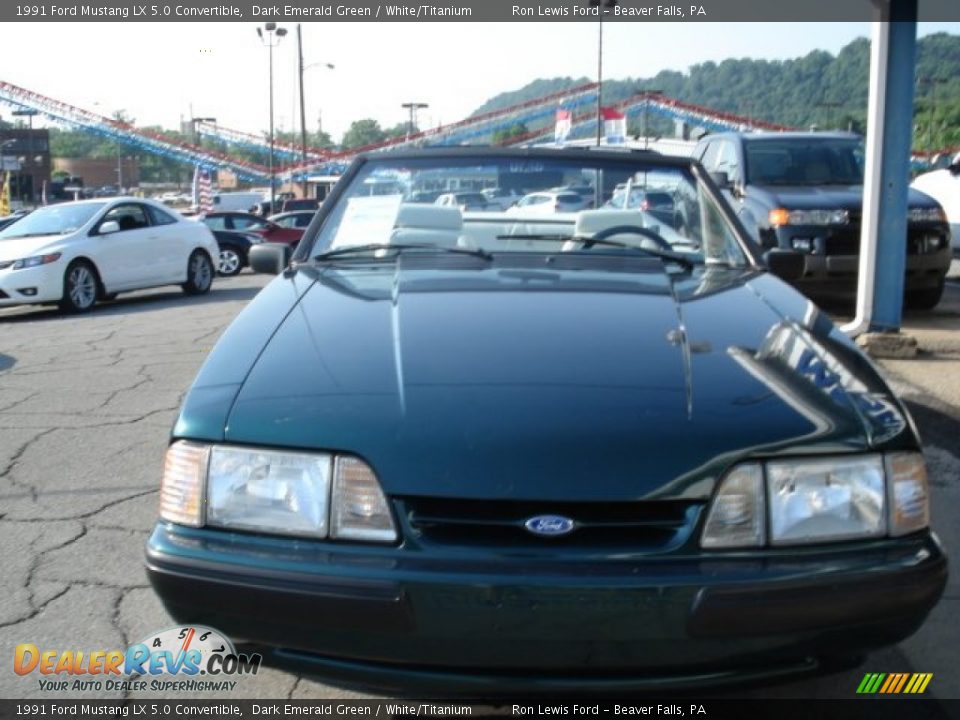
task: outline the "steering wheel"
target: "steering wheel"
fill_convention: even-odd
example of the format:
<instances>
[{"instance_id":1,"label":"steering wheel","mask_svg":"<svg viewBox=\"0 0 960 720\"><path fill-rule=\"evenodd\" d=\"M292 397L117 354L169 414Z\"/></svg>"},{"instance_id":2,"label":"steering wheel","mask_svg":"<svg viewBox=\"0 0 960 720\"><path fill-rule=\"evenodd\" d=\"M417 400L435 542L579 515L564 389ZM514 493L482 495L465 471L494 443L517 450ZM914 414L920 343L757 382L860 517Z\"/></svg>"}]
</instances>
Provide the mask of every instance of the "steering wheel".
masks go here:
<instances>
[{"instance_id":1,"label":"steering wheel","mask_svg":"<svg viewBox=\"0 0 960 720\"><path fill-rule=\"evenodd\" d=\"M634 225L623 225L606 228L600 231L588 238L583 238L584 247L587 248L594 244L619 234L628 234L639 235L652 241L659 249L672 252L673 248L664 238L657 233L645 227Z\"/></svg>"}]
</instances>

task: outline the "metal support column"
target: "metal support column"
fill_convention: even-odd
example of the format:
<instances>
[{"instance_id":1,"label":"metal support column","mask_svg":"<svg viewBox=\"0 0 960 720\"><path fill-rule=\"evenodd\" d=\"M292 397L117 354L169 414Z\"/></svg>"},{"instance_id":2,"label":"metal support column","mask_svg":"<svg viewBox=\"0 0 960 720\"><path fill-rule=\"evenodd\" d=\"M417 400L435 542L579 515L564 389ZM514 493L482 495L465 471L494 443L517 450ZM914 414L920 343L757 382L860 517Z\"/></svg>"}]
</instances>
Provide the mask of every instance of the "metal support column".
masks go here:
<instances>
[{"instance_id":1,"label":"metal support column","mask_svg":"<svg viewBox=\"0 0 960 720\"><path fill-rule=\"evenodd\" d=\"M912 126L918 0L879 0L878 5L879 19L873 23L862 230L856 319L842 329L853 336L865 331L896 332L901 325L906 257L907 221L907 202Z\"/></svg>"}]
</instances>

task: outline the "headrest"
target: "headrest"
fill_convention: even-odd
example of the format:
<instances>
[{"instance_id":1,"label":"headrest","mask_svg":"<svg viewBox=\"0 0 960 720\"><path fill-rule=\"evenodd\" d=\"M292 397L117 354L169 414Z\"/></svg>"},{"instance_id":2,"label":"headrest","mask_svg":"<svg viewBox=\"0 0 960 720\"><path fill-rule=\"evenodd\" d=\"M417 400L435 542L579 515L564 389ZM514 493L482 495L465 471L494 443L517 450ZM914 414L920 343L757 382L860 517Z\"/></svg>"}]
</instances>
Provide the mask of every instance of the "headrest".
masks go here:
<instances>
[{"instance_id":1,"label":"headrest","mask_svg":"<svg viewBox=\"0 0 960 720\"><path fill-rule=\"evenodd\" d=\"M401 205L395 221L395 228L402 228L459 231L462 227L463 223L461 212L458 207L446 207L427 204L405 203Z\"/></svg>"},{"instance_id":2,"label":"headrest","mask_svg":"<svg viewBox=\"0 0 960 720\"><path fill-rule=\"evenodd\" d=\"M603 209L581 211L578 215L574 231L575 236L586 237L591 237L597 233L610 228L627 225L644 227L646 222L644 213L634 210Z\"/></svg>"}]
</instances>

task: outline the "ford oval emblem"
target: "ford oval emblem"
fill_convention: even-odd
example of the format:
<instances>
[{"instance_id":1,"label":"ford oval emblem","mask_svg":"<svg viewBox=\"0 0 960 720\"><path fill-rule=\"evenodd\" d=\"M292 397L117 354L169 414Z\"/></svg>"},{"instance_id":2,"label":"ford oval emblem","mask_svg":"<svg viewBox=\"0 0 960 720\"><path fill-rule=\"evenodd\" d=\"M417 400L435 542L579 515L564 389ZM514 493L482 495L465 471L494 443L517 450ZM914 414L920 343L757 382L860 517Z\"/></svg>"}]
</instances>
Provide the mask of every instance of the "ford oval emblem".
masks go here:
<instances>
[{"instance_id":1,"label":"ford oval emblem","mask_svg":"<svg viewBox=\"0 0 960 720\"><path fill-rule=\"evenodd\" d=\"M524 526L530 533L541 536L560 536L565 535L573 531L575 527L575 522L571 519L563 516L555 515L540 515L531 518L525 521Z\"/></svg>"}]
</instances>

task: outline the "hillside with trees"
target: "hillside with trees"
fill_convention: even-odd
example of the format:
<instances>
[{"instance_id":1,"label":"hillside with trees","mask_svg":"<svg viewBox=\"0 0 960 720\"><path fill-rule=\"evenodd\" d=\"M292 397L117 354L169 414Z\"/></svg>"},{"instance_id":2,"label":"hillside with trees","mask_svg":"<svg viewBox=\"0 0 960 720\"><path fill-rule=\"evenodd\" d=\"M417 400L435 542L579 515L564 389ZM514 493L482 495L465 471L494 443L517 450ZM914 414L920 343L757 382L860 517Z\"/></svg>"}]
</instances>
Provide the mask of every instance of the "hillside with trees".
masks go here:
<instances>
[{"instance_id":1,"label":"hillside with trees","mask_svg":"<svg viewBox=\"0 0 960 720\"><path fill-rule=\"evenodd\" d=\"M866 116L869 72L869 40L862 38L850 42L836 56L821 50L790 60L730 59L693 65L685 72L665 70L652 77L605 81L603 90L604 103L614 103L646 90L660 90L667 96L715 109L791 126L863 130ZM915 108L915 149L924 150L960 145L960 36L941 33L919 38ZM572 78L537 79L522 88L495 96L478 108L475 114L493 111L591 81L588 77ZM670 127L661 121L659 125L651 123L655 131L668 132Z\"/></svg>"}]
</instances>

